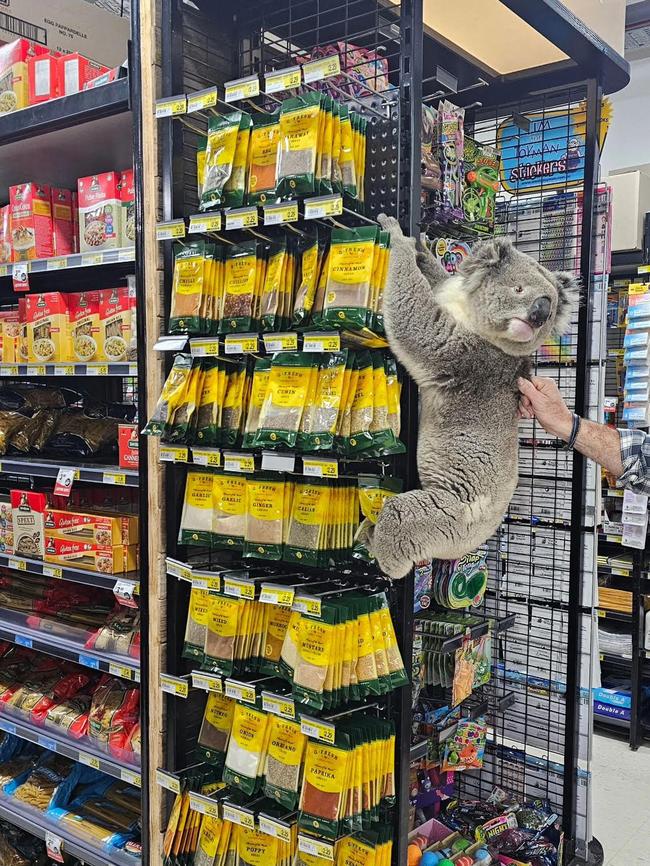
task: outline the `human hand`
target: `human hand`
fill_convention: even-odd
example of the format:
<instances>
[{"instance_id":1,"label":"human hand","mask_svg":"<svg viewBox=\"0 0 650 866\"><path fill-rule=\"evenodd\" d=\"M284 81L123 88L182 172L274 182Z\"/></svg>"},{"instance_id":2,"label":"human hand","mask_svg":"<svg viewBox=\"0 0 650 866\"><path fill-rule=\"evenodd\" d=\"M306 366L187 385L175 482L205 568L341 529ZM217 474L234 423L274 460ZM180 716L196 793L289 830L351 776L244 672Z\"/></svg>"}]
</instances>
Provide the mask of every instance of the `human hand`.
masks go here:
<instances>
[{"instance_id":1,"label":"human hand","mask_svg":"<svg viewBox=\"0 0 650 866\"><path fill-rule=\"evenodd\" d=\"M520 377L517 384L521 393L518 411L518 417L528 419L535 418L542 426L546 432L568 441L571 435L573 424L573 415L566 405L555 382L548 378L533 377L531 381Z\"/></svg>"}]
</instances>

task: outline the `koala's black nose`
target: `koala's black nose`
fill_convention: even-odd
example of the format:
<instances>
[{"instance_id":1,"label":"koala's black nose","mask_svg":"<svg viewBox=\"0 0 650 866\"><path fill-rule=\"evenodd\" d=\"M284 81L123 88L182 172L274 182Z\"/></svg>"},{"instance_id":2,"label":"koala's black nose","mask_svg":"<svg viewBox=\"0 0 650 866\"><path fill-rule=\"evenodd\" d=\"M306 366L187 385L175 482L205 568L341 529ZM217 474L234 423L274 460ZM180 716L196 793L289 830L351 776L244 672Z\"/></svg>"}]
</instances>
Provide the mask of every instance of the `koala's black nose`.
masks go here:
<instances>
[{"instance_id":1,"label":"koala's black nose","mask_svg":"<svg viewBox=\"0 0 650 866\"><path fill-rule=\"evenodd\" d=\"M545 296L537 297L528 311L528 319L531 325L535 327L539 327L547 321L551 312L551 299Z\"/></svg>"}]
</instances>

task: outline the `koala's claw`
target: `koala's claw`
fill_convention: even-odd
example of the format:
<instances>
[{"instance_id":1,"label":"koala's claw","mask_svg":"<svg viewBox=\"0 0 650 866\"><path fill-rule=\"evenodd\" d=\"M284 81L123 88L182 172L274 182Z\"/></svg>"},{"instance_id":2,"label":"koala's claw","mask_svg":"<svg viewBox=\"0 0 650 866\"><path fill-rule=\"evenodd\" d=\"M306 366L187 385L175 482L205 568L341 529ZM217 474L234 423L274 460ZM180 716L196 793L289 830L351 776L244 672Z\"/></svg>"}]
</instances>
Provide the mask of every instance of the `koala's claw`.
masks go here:
<instances>
[{"instance_id":1,"label":"koala's claw","mask_svg":"<svg viewBox=\"0 0 650 866\"><path fill-rule=\"evenodd\" d=\"M389 216L385 214L379 214L378 220L382 228L390 233L392 245L393 244L401 242L411 245L415 245L415 239L408 236L405 236L398 221L395 217Z\"/></svg>"}]
</instances>

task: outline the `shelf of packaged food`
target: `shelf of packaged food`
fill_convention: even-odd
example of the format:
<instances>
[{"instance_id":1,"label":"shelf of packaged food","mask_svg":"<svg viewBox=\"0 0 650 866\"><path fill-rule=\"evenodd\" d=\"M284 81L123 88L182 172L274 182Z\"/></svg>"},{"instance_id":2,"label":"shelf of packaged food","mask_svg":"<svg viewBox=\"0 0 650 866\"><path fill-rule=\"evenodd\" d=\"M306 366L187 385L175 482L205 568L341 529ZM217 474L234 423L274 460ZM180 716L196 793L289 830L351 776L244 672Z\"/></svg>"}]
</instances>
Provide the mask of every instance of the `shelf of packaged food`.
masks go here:
<instances>
[{"instance_id":1,"label":"shelf of packaged food","mask_svg":"<svg viewBox=\"0 0 650 866\"><path fill-rule=\"evenodd\" d=\"M61 636L30 628L23 625L18 626L6 619L8 612L0 610L0 639L30 649L65 660L74 662L86 667L136 682L140 681L140 668L139 661L131 658L113 656L86 649L77 642L65 638Z\"/></svg>"},{"instance_id":2,"label":"shelf of packaged food","mask_svg":"<svg viewBox=\"0 0 650 866\"><path fill-rule=\"evenodd\" d=\"M108 852L94 847L89 843L71 834L58 823L47 819L45 813L21 807L21 803L6 795L0 795L0 818L40 839L46 840L52 838L62 842L61 848L64 853L77 858L88 866L138 866L140 859L124 852L114 851Z\"/></svg>"},{"instance_id":3,"label":"shelf of packaged food","mask_svg":"<svg viewBox=\"0 0 650 866\"><path fill-rule=\"evenodd\" d=\"M125 572L113 574L108 574L66 566L61 566L41 560L28 558L17 555L1 553L0 558L0 565L23 572L66 580L90 586L100 587L114 591L118 583L125 582L137 584L135 592L139 592L139 572Z\"/></svg>"},{"instance_id":4,"label":"shelf of packaged food","mask_svg":"<svg viewBox=\"0 0 650 866\"><path fill-rule=\"evenodd\" d=\"M71 362L20 364L0 364L0 377L20 378L25 377L51 377L87 376L102 377L112 376L123 377L137 377L137 362L124 362L104 362L82 363Z\"/></svg>"},{"instance_id":5,"label":"shelf of packaged food","mask_svg":"<svg viewBox=\"0 0 650 866\"><path fill-rule=\"evenodd\" d=\"M28 274L34 274L81 268L103 266L134 262L135 258L135 247L126 247L95 252L87 252L42 259L36 259L22 263L22 266L26 267ZM15 264L9 263L0 265L0 277L13 277Z\"/></svg>"},{"instance_id":6,"label":"shelf of packaged food","mask_svg":"<svg viewBox=\"0 0 650 866\"><path fill-rule=\"evenodd\" d=\"M27 721L2 711L0 715L0 730L86 765L91 766L110 776L140 787L141 783L141 775L138 767L120 762L93 748L92 743L87 743L82 740L74 740L49 729L45 729Z\"/></svg>"},{"instance_id":7,"label":"shelf of packaged food","mask_svg":"<svg viewBox=\"0 0 650 866\"><path fill-rule=\"evenodd\" d=\"M137 470L126 469L115 466L64 462L27 457L17 457L12 456L0 458L0 474L11 474L56 479L60 468L70 468L75 470L74 480L97 483L133 487L137 487L139 483Z\"/></svg>"}]
</instances>

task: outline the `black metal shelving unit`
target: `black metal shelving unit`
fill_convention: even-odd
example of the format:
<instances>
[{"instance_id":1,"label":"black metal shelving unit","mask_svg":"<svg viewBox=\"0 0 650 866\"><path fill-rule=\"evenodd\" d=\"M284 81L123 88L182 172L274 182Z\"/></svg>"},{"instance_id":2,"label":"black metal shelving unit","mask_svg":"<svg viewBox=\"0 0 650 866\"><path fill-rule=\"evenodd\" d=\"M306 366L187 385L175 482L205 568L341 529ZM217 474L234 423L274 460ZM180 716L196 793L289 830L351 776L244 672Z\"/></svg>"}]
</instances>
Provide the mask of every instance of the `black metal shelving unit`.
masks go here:
<instances>
[{"instance_id":1,"label":"black metal shelving unit","mask_svg":"<svg viewBox=\"0 0 650 866\"><path fill-rule=\"evenodd\" d=\"M381 206L398 215L404 230L415 236L422 230L420 105L423 98L447 98L466 109L465 122L478 138L492 142L503 119L514 118L524 131L533 112L545 120L567 107L578 112L584 128L584 151L576 183L559 182L560 193L577 193L573 223L564 247L549 266L555 269L572 269L581 276L587 298L574 322L570 358L553 365L539 359L538 374L570 379L567 394L579 414L588 414L593 390L590 369L601 365L589 355L594 223L601 96L624 87L629 79L627 64L555 0L532 4L519 0L503 0L503 4L572 59L548 66L505 75L493 75L423 26L423 0L403 0L402 5L363 0L292 0L240 4L215 11L210 3L197 1L192 9L178 0L162 0L162 102L279 65L278 44L283 54L338 40L361 41L367 47L382 46L394 87L388 107L370 98L358 110L380 115L375 121L383 136L373 167L378 173L371 215ZM585 461L576 453L566 474L570 522L561 517L557 484L552 517L538 528L533 510L527 523L516 518L503 524L500 546L491 560L491 582L484 609L499 621L510 619L512 627L498 635L494 685L500 698L487 704L493 735L486 767L459 786L467 797L487 796L496 784L528 797L548 797L563 819L566 859L585 858L591 840L588 799L590 733L589 658L585 651L584 624L593 622L593 600L585 596L585 584L593 584L594 515L585 508ZM180 658L182 631L193 574L186 551L175 545L185 467L170 460L166 468L168 556L167 617L177 625L167 632L167 671L173 684L192 675ZM161 147L162 221L186 220L198 210L192 190L196 134L181 112L161 114L158 128ZM406 864L410 801L409 770L425 746L411 743L411 691L407 686L389 700L387 709L398 730L394 863ZM170 694L166 701L166 768L161 768L160 784L171 791L179 788L178 768L189 766L201 711L190 690L185 702ZM531 200L524 187L512 196L515 205L539 207L537 218L502 215L502 228L542 261L547 238L542 206L546 188ZM413 576L395 584L392 594L403 658L411 659L413 650ZM403 434L408 455L402 469L408 487L416 486L417 391L411 382L404 387ZM528 588L523 600L510 580L517 531L523 525L530 535L523 567ZM532 538L545 532L567 552L564 559L539 557ZM551 570L549 599L537 597L534 580L540 565ZM545 694L541 723L528 718L528 694ZM170 297L172 266L171 245L163 244L166 304ZM532 457L546 460L550 452L535 442ZM527 218L532 223L527 235L520 234ZM526 474L536 477L535 462ZM440 84L451 77L456 87Z\"/></svg>"}]
</instances>

